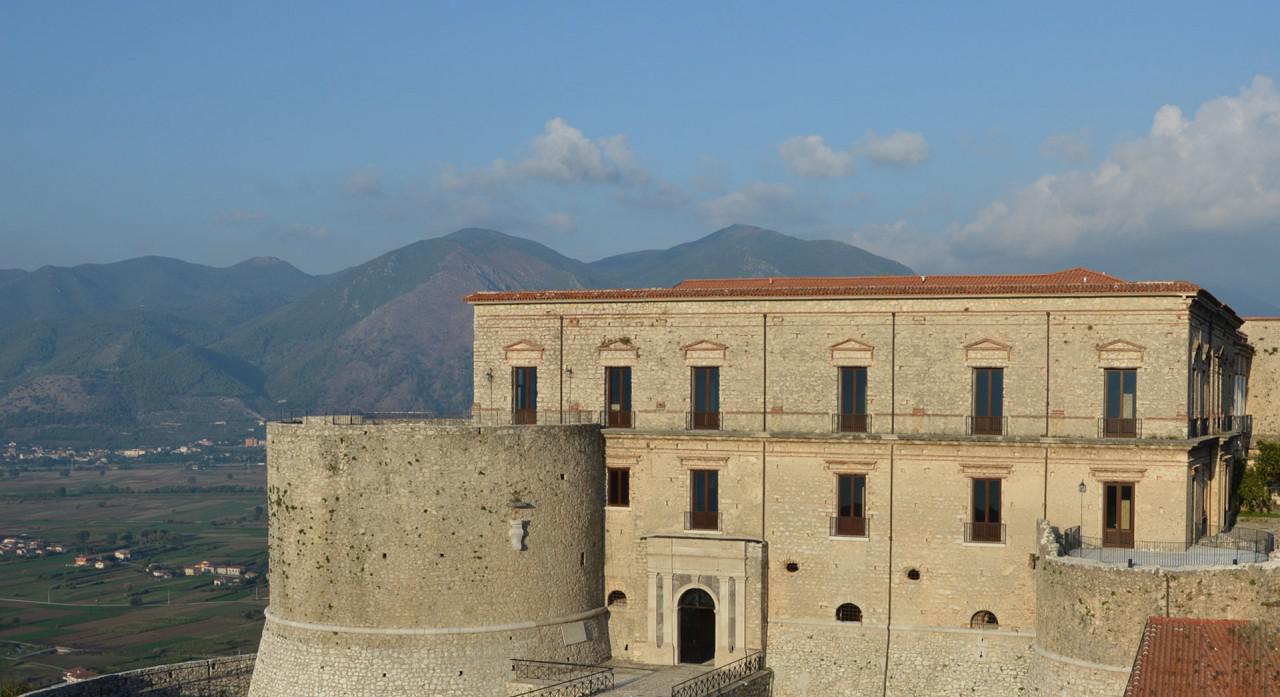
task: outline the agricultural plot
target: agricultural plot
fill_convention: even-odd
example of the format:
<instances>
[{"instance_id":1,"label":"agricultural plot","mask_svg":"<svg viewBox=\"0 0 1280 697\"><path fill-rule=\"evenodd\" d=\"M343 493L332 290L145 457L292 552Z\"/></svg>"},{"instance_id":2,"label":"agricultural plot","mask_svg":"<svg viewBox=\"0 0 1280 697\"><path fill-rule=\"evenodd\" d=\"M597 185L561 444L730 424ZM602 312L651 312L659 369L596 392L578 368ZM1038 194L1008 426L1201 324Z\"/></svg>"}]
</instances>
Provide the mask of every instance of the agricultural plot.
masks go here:
<instances>
[{"instance_id":1,"label":"agricultural plot","mask_svg":"<svg viewBox=\"0 0 1280 697\"><path fill-rule=\"evenodd\" d=\"M58 681L64 669L79 665L101 673L256 650L268 591L265 582L266 562L265 471L260 467L229 466L195 471L170 464L125 470L57 472L24 472L20 478L0 481L0 536L24 535L67 546L67 553L28 559L7 555L0 563L0 683L24 681L39 685ZM241 566L259 575L238 584L215 588L213 575L184 576L181 568L204 560ZM105 569L74 565L77 549L93 558L106 557L113 562ZM113 550L129 548L131 559L114 560ZM156 578L151 570L169 570L172 578Z\"/></svg>"}]
</instances>

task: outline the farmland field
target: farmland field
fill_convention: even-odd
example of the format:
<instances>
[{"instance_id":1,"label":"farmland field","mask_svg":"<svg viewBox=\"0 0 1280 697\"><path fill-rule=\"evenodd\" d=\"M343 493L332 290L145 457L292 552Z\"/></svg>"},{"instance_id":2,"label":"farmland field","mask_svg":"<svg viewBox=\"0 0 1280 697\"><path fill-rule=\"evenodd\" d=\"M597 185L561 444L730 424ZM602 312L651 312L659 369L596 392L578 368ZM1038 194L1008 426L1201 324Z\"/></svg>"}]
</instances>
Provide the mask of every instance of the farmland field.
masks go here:
<instances>
[{"instance_id":1,"label":"farmland field","mask_svg":"<svg viewBox=\"0 0 1280 697\"><path fill-rule=\"evenodd\" d=\"M28 559L7 554L0 561L0 683L26 681L35 686L56 682L67 667L82 666L101 673L256 650L267 596L266 562L265 468L254 465L224 465L194 470L173 462L119 470L25 471L19 478L0 480L0 538L24 536L66 546L67 553ZM182 567L204 561L245 566L260 576L237 585L214 588L214 575L182 576ZM101 569L74 566L77 549L94 557L111 557L115 549L131 549L132 558ZM147 567L173 571L173 578L155 578Z\"/></svg>"}]
</instances>

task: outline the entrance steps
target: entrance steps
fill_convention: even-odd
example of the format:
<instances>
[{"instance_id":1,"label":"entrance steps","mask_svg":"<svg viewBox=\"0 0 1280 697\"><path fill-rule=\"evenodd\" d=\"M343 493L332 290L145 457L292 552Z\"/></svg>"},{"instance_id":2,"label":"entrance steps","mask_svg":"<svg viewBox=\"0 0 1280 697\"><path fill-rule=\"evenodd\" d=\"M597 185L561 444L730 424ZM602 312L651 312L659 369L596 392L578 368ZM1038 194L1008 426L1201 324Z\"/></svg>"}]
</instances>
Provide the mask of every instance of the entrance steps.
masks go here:
<instances>
[{"instance_id":1,"label":"entrance steps","mask_svg":"<svg viewBox=\"0 0 1280 697\"><path fill-rule=\"evenodd\" d=\"M614 668L615 684L614 689L598 694L602 697L670 697L673 686L714 669L710 665L686 665L666 666L638 664L610 661L607 665Z\"/></svg>"}]
</instances>

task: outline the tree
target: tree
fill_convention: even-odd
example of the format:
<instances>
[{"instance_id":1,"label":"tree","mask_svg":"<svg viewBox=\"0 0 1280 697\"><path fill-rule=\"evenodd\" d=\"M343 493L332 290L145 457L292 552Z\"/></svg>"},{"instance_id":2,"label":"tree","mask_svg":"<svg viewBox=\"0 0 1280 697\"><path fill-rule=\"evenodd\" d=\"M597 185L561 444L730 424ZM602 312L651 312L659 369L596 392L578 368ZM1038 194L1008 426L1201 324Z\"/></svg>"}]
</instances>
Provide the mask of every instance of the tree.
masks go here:
<instances>
[{"instance_id":1,"label":"tree","mask_svg":"<svg viewBox=\"0 0 1280 697\"><path fill-rule=\"evenodd\" d=\"M117 544L118 538L118 534L113 531L106 534L104 538L105 542L108 546L113 546Z\"/></svg>"},{"instance_id":2,"label":"tree","mask_svg":"<svg viewBox=\"0 0 1280 697\"><path fill-rule=\"evenodd\" d=\"M122 542L127 545L131 544L134 538L134 534L130 531L125 531L121 536Z\"/></svg>"},{"instance_id":3,"label":"tree","mask_svg":"<svg viewBox=\"0 0 1280 697\"><path fill-rule=\"evenodd\" d=\"M82 544L86 543L89 540L90 534L88 530L82 530L76 533L76 537L79 543Z\"/></svg>"},{"instance_id":4,"label":"tree","mask_svg":"<svg viewBox=\"0 0 1280 697\"><path fill-rule=\"evenodd\" d=\"M254 507L253 520L257 521L261 520L264 510L263 506L258 505Z\"/></svg>"},{"instance_id":5,"label":"tree","mask_svg":"<svg viewBox=\"0 0 1280 697\"><path fill-rule=\"evenodd\" d=\"M55 491L55 495L59 497L66 497L67 493L67 488L64 486L59 486Z\"/></svg>"},{"instance_id":6,"label":"tree","mask_svg":"<svg viewBox=\"0 0 1280 697\"><path fill-rule=\"evenodd\" d=\"M132 595L129 600L129 604L134 607L137 607L143 605L143 598L139 595Z\"/></svg>"}]
</instances>

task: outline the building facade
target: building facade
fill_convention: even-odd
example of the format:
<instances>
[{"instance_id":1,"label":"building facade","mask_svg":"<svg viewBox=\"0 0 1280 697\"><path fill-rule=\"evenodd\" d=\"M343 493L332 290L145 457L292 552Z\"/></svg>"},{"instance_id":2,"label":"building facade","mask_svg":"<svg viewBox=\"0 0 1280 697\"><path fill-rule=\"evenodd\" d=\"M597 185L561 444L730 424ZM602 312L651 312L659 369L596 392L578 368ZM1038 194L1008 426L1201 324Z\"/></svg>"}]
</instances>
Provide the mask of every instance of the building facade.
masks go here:
<instances>
[{"instance_id":1,"label":"building facade","mask_svg":"<svg viewBox=\"0 0 1280 697\"><path fill-rule=\"evenodd\" d=\"M482 424L602 423L605 437L604 578L612 656L649 663L728 663L766 648L779 695L912 693L950 679L953 689L1005 695L1026 687L1028 674L1055 670L1032 664L1058 655L1037 645L1037 564L1043 552L1039 519L1062 531L1069 549L1107 554L1190 548L1230 527L1231 466L1248 451L1247 388L1252 352L1235 312L1192 283L1130 282L1082 268L1052 274L1003 276L743 279L687 282L665 289L477 293L467 297L475 308L473 419Z\"/></svg>"}]
</instances>

